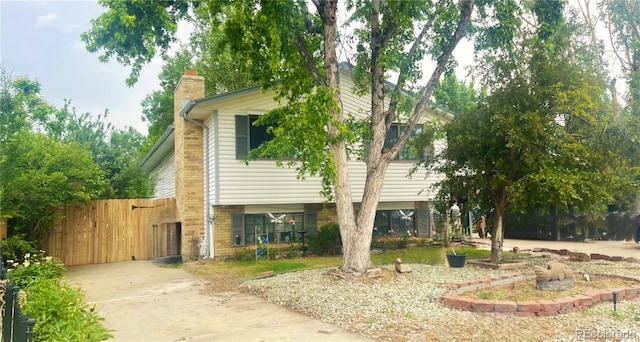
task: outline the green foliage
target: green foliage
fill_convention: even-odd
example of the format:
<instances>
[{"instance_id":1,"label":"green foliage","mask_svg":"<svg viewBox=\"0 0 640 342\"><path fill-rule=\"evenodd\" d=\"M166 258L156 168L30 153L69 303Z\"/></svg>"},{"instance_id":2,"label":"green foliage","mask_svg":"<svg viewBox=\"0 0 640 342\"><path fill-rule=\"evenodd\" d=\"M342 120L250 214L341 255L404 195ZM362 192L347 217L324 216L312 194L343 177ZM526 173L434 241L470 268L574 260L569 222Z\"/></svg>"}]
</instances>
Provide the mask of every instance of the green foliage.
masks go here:
<instances>
[{"instance_id":1,"label":"green foliage","mask_svg":"<svg viewBox=\"0 0 640 342\"><path fill-rule=\"evenodd\" d=\"M353 15L342 32L338 34L338 21L344 9L332 1L273 1L269 0L225 1L159 1L147 6L140 1L102 0L102 4L110 10L93 20L91 30L82 36L89 51L103 50L102 61L115 57L122 64L132 66L131 82L137 78L141 65L149 61L158 52L163 55L174 36L177 19L183 19L191 5L198 17L214 28L198 38L213 41L212 48L225 59L228 51L237 70L250 70L250 82L258 83L265 89L274 89L282 108L267 115L262 123L270 127L275 137L262 152L274 157L279 165L296 166L300 178L316 173L322 178L323 194L327 199L334 195L339 205L338 220L344 231L357 229L353 241L344 241L346 246L357 245L357 253L347 253L344 269L362 272L368 263L354 262L356 254L369 252L368 246L363 246L373 224L372 215L359 215L358 222L348 222L354 218L348 172L348 160L356 148L355 144L368 135L369 148L366 160L368 172L363 197L367 198L365 212L372 211L379 199L380 188L388 165L405 145L426 110L436 82L445 71L455 65L451 55L458 43L475 22L470 21L476 2L467 0L459 2L407 1L348 1L346 8ZM355 71L360 94L371 94L371 109L363 121L368 125L367 129L351 130L354 119L343 109L338 72L338 51L341 43L353 44L357 52L353 59L357 64ZM497 17L476 22L489 22L503 32L514 33L517 16L512 1L477 1L483 19L495 13ZM407 127L390 149L383 148L391 122L407 123ZM437 60L437 65L431 77L423 77L421 62L427 57ZM389 74L398 74L396 86L388 86ZM295 163L282 162L292 157L296 159ZM392 99L385 103L387 93Z\"/></svg>"},{"instance_id":2,"label":"green foliage","mask_svg":"<svg viewBox=\"0 0 640 342\"><path fill-rule=\"evenodd\" d=\"M25 253L23 262L11 263L7 271L8 279L26 293L26 302L21 302L22 311L36 319L36 341L101 341L111 337L110 331L102 326L103 318L98 317L94 307L90 307L84 303L84 296L80 290L73 288L63 280L64 265L57 259L47 256L41 251L33 254ZM28 243L18 243L14 242L13 245L23 245Z\"/></svg>"},{"instance_id":3,"label":"green foliage","mask_svg":"<svg viewBox=\"0 0 640 342\"><path fill-rule=\"evenodd\" d=\"M239 249L241 250L236 250L234 254L234 260L237 261L255 261L256 259L256 251L252 249Z\"/></svg>"},{"instance_id":4,"label":"green foliage","mask_svg":"<svg viewBox=\"0 0 640 342\"><path fill-rule=\"evenodd\" d=\"M86 45L88 51L95 52L104 48L104 53L100 57L100 62L107 62L114 54L120 64L132 66L132 73L127 80L127 85L133 85L138 77L142 66L151 61L158 48L162 53L167 51L177 30L177 20L186 16L190 6L189 2L185 1L162 0L150 2L143 0L99 0L100 5L111 9L98 18L91 21L92 25L91 30L82 34L81 39Z\"/></svg>"},{"instance_id":5,"label":"green foliage","mask_svg":"<svg viewBox=\"0 0 640 342\"><path fill-rule=\"evenodd\" d=\"M623 76L627 84L628 90L626 111L633 116L640 116L640 34L639 30L640 24L640 4L636 1L601 1L599 4L600 9L604 15L606 24L610 31L611 42L614 50L622 68Z\"/></svg>"},{"instance_id":6,"label":"green foliage","mask_svg":"<svg viewBox=\"0 0 640 342\"><path fill-rule=\"evenodd\" d=\"M458 81L454 73L447 73L441 83L440 81L434 90L435 105L444 108L454 114L471 111L481 99L482 95L475 91L473 84L468 85L462 81Z\"/></svg>"},{"instance_id":7,"label":"green foliage","mask_svg":"<svg viewBox=\"0 0 640 342\"><path fill-rule=\"evenodd\" d=\"M190 39L191 47L197 47L198 53L195 63L195 67L199 74L205 77L205 84L206 94L218 94L230 91L247 88L258 84L253 78L253 69L249 61L239 61L236 55L230 48L229 40L225 34L226 27L225 22L225 16L217 13L218 3L204 2L194 9L194 23L195 27Z\"/></svg>"},{"instance_id":8,"label":"green foliage","mask_svg":"<svg viewBox=\"0 0 640 342\"><path fill-rule=\"evenodd\" d=\"M116 130L106 122L108 111L94 119L90 113L77 114L68 100L61 109L48 104L40 95L41 87L39 83L25 78L13 78L2 69L0 94L2 101L0 108L0 171L0 195L4 204L0 207L0 216L9 218L9 232L23 232L30 239L35 239L48 230L57 216L57 211L66 203L79 203L98 198L131 198L148 196L152 189L152 183L139 167L137 149L142 145L143 136L133 129Z\"/></svg>"},{"instance_id":9,"label":"green foliage","mask_svg":"<svg viewBox=\"0 0 640 342\"><path fill-rule=\"evenodd\" d=\"M10 267L7 271L7 278L22 289L28 291L35 284L43 280L59 280L63 278L64 265L56 258L45 256L44 251L32 254L28 253L25 254L21 263L14 263L8 262Z\"/></svg>"},{"instance_id":10,"label":"green foliage","mask_svg":"<svg viewBox=\"0 0 640 342\"><path fill-rule=\"evenodd\" d=\"M113 337L110 331L101 324L105 320L98 316L94 306L90 306L84 303L84 296L80 290L73 288L68 284L57 279L51 279L41 278L31 284L27 291L27 301L22 308L25 313L36 319L35 331L38 341L101 341Z\"/></svg>"},{"instance_id":11,"label":"green foliage","mask_svg":"<svg viewBox=\"0 0 640 342\"><path fill-rule=\"evenodd\" d=\"M148 139L154 142L161 136L169 125L173 124L174 104L173 92L185 70L189 69L193 69L193 51L184 47L173 56L167 56L163 57L164 63L161 71L158 76L160 83L162 89L153 92L145 97L141 104L143 108L142 120L149 123L148 135Z\"/></svg>"},{"instance_id":12,"label":"green foliage","mask_svg":"<svg viewBox=\"0 0 640 342\"><path fill-rule=\"evenodd\" d=\"M26 239L24 234L14 234L5 239L0 242L0 246L2 249L2 259L5 264L6 265L10 259L15 263L22 263L26 254L35 255L40 252L36 242Z\"/></svg>"},{"instance_id":13,"label":"green foliage","mask_svg":"<svg viewBox=\"0 0 640 342\"><path fill-rule=\"evenodd\" d=\"M335 223L320 226L316 235L309 238L310 253L318 255L337 255L341 254L342 244L339 225Z\"/></svg>"},{"instance_id":14,"label":"green foliage","mask_svg":"<svg viewBox=\"0 0 640 342\"><path fill-rule=\"evenodd\" d=\"M100 196L105 189L104 173L92 159L90 153L74 144L65 144L40 134L23 131L10 139L2 163L3 172L0 181L3 192L2 216L10 217L9 224L13 230L26 234L27 238L35 240L50 228L57 212L66 203L74 203L85 202Z\"/></svg>"},{"instance_id":15,"label":"green foliage","mask_svg":"<svg viewBox=\"0 0 640 342\"><path fill-rule=\"evenodd\" d=\"M152 192L153 184L139 166L140 155L139 151L143 145L144 137L137 131L130 127L123 129L115 129L110 123L106 123L108 112L98 116L94 120L89 112L79 116L75 111L68 111L69 103L66 103L63 109L67 114L66 125L63 129L62 140L68 143L77 143L84 149L90 151L93 159L105 172L105 177L109 183L105 188L102 198L129 198L148 197Z\"/></svg>"}]
</instances>

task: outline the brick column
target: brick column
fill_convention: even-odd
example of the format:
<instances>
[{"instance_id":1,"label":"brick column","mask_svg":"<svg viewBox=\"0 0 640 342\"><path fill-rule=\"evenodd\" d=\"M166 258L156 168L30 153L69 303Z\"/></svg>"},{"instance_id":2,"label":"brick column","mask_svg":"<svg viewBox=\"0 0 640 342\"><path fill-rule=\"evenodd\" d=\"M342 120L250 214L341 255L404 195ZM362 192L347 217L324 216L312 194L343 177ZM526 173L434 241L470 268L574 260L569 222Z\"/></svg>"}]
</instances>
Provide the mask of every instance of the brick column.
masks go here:
<instances>
[{"instance_id":1,"label":"brick column","mask_svg":"<svg viewBox=\"0 0 640 342\"><path fill-rule=\"evenodd\" d=\"M197 246L204 235L205 223L204 181L203 128L185 120L180 114L187 101L199 99L204 97L205 77L198 76L196 70L187 70L179 82L174 92L174 129L175 151L175 187L177 211L177 220L182 223L182 240L181 253L184 259L193 259L193 255L199 255L192 250Z\"/></svg>"}]
</instances>

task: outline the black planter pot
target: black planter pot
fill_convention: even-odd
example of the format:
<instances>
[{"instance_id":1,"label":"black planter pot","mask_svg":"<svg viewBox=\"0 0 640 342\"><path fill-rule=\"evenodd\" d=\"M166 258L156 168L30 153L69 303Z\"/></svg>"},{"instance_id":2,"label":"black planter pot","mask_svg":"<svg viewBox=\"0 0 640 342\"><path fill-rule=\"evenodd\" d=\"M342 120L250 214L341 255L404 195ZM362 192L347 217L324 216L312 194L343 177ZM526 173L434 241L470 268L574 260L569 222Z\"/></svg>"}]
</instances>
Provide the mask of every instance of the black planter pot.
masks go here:
<instances>
[{"instance_id":1,"label":"black planter pot","mask_svg":"<svg viewBox=\"0 0 640 342\"><path fill-rule=\"evenodd\" d=\"M448 254L446 255L449 266L453 268L461 268L465 266L466 262L466 254Z\"/></svg>"}]
</instances>

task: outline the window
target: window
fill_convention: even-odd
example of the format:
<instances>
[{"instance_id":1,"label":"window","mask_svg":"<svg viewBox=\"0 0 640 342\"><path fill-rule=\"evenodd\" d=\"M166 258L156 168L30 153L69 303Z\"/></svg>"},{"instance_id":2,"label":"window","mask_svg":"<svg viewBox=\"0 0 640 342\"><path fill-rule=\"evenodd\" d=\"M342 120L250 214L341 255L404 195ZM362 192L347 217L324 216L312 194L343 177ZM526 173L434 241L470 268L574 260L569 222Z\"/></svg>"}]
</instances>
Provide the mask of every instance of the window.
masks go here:
<instances>
[{"instance_id":1,"label":"window","mask_svg":"<svg viewBox=\"0 0 640 342\"><path fill-rule=\"evenodd\" d=\"M269 243L276 243L301 242L301 236L298 231L305 230L309 233L316 231L316 216L309 216L314 213L286 213L286 216L281 219L281 222L273 222L271 217L266 213L262 214L232 214L232 245L237 246L252 245L256 243L258 238L262 239L266 237ZM283 213L273 213L274 217L279 218Z\"/></svg>"},{"instance_id":2,"label":"window","mask_svg":"<svg viewBox=\"0 0 640 342\"><path fill-rule=\"evenodd\" d=\"M415 142L412 138L414 138L420 134L423 130L423 125L417 125L412 134L411 137L395 158L397 160L420 160L425 156L424 150L419 150ZM397 142L400 135L406 128L406 126L397 124L392 124L388 132L385 142L384 147L388 149L392 148L395 143Z\"/></svg>"},{"instance_id":3,"label":"window","mask_svg":"<svg viewBox=\"0 0 640 342\"><path fill-rule=\"evenodd\" d=\"M242 160L246 158L249 151L258 147L263 143L272 139L273 135L267 131L267 126L258 126L254 125L255 121L260 117L257 115L235 115L236 141L236 159Z\"/></svg>"},{"instance_id":4,"label":"window","mask_svg":"<svg viewBox=\"0 0 640 342\"><path fill-rule=\"evenodd\" d=\"M404 234L410 231L412 235L415 227L414 209L404 209L400 210L377 210L374 225L374 235L378 236L382 236L398 234Z\"/></svg>"}]
</instances>

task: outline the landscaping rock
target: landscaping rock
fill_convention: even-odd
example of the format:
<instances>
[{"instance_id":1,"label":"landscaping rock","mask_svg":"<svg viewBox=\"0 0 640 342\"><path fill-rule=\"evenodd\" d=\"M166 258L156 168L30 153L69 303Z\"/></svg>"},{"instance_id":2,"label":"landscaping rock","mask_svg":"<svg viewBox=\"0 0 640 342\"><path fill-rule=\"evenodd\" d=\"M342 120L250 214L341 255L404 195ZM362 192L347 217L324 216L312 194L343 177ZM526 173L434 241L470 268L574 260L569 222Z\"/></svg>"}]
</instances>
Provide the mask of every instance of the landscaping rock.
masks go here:
<instances>
[{"instance_id":1,"label":"landscaping rock","mask_svg":"<svg viewBox=\"0 0 640 342\"><path fill-rule=\"evenodd\" d=\"M575 286L575 279L564 279L562 280L546 281L536 282L536 288L540 290L545 290L558 291L567 289L571 288Z\"/></svg>"},{"instance_id":2,"label":"landscaping rock","mask_svg":"<svg viewBox=\"0 0 640 342\"><path fill-rule=\"evenodd\" d=\"M586 262L591 260L591 258L588 254L579 252L570 252L569 256L571 261L579 261Z\"/></svg>"}]
</instances>

